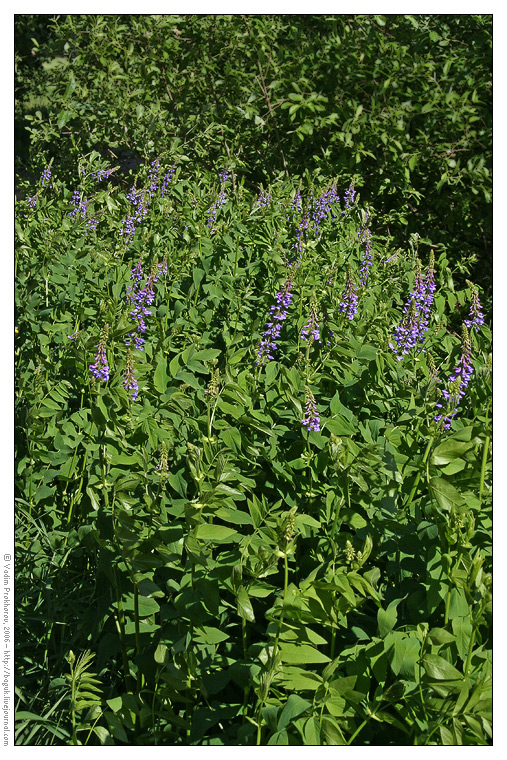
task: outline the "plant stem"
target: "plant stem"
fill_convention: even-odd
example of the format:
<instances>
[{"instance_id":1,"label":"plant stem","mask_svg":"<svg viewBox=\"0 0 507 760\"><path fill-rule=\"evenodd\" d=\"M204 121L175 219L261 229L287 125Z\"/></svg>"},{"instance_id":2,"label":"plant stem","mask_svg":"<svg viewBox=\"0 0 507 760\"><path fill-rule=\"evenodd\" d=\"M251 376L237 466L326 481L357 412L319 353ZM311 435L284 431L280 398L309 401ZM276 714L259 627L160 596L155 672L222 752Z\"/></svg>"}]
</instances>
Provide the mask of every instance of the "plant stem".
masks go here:
<instances>
[{"instance_id":1,"label":"plant stem","mask_svg":"<svg viewBox=\"0 0 507 760\"><path fill-rule=\"evenodd\" d=\"M407 501L404 506L407 509L410 505L414 497L418 487L421 475L421 470L417 474L413 487ZM423 465L425 464L430 452L430 450L434 440L434 434L429 439L427 445L421 464Z\"/></svg>"},{"instance_id":2,"label":"plant stem","mask_svg":"<svg viewBox=\"0 0 507 760\"><path fill-rule=\"evenodd\" d=\"M479 499L482 504L482 495L484 487L485 472L486 470L488 455L489 451L490 437L488 434L485 439L483 447L483 453L482 457L480 477L479 494Z\"/></svg>"}]
</instances>

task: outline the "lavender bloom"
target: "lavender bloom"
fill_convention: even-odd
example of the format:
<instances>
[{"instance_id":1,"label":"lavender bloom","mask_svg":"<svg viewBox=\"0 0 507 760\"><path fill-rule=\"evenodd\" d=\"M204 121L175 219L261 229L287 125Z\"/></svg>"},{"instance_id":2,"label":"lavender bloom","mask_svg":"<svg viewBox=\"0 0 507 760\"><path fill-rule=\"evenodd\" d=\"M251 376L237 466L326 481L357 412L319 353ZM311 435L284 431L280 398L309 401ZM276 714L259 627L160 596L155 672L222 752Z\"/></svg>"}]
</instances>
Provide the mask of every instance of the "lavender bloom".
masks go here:
<instances>
[{"instance_id":1,"label":"lavender bloom","mask_svg":"<svg viewBox=\"0 0 507 760\"><path fill-rule=\"evenodd\" d=\"M262 207L264 208L269 206L272 200L272 195L270 190L266 194L263 189L262 189L254 205L254 210Z\"/></svg>"},{"instance_id":2,"label":"lavender bloom","mask_svg":"<svg viewBox=\"0 0 507 760\"><path fill-rule=\"evenodd\" d=\"M390 348L395 352L399 352L396 357L398 361L401 361L404 355L408 354L409 350L415 347L421 339L421 336L417 312L416 301L412 299L409 306L404 308L404 315L400 323L396 328L393 340L397 344L396 348L392 342L389 343Z\"/></svg>"},{"instance_id":3,"label":"lavender bloom","mask_svg":"<svg viewBox=\"0 0 507 760\"><path fill-rule=\"evenodd\" d=\"M119 231L120 238L123 238L126 246L130 245L134 237L135 232L140 223L147 217L147 210L150 200L149 194L142 190L138 190L134 185L131 189L127 197L133 207L132 213L128 214L123 223L123 227Z\"/></svg>"},{"instance_id":4,"label":"lavender bloom","mask_svg":"<svg viewBox=\"0 0 507 760\"><path fill-rule=\"evenodd\" d=\"M156 260L153 264L149 275L143 288L140 283L144 277L141 258L131 271L130 279L133 281L133 285L129 285L127 289L126 300L131 306L130 316L133 321L136 322L137 332L130 333L125 341L125 345L129 346L133 343L137 349L142 350L145 340L143 336L147 329L146 325L145 318L151 316L152 312L147 307L152 305L154 301L155 295L154 285L158 280L161 274L167 274L167 257L166 255L160 265Z\"/></svg>"},{"instance_id":5,"label":"lavender bloom","mask_svg":"<svg viewBox=\"0 0 507 760\"><path fill-rule=\"evenodd\" d=\"M138 396L138 385L134 375L134 367L132 355L130 348L127 354L126 368L122 384L125 389L133 391L132 394L132 400L136 400Z\"/></svg>"},{"instance_id":6,"label":"lavender bloom","mask_svg":"<svg viewBox=\"0 0 507 760\"><path fill-rule=\"evenodd\" d=\"M369 270L373 263L373 260L371 246L371 232L369 228L365 227L361 227L358 232L359 241L365 243L365 248L361 263L361 267L359 272L360 284L363 288L365 286L369 275Z\"/></svg>"},{"instance_id":7,"label":"lavender bloom","mask_svg":"<svg viewBox=\"0 0 507 760\"><path fill-rule=\"evenodd\" d=\"M305 411L301 423L309 431L320 432L320 418L317 410L315 398L309 387L306 385L305 392Z\"/></svg>"},{"instance_id":8,"label":"lavender bloom","mask_svg":"<svg viewBox=\"0 0 507 760\"><path fill-rule=\"evenodd\" d=\"M210 234L213 235L215 231L214 226L218 210L224 206L227 200L225 192L225 184L229 176L227 170L222 170L219 174L220 183L221 183L219 194L217 198L210 208L209 211L209 215L207 225L210 230Z\"/></svg>"},{"instance_id":9,"label":"lavender bloom","mask_svg":"<svg viewBox=\"0 0 507 760\"><path fill-rule=\"evenodd\" d=\"M106 346L109 329L109 325L106 324L102 330L95 358L95 362L89 368L95 378L107 382L109 379L109 369L106 352Z\"/></svg>"},{"instance_id":10,"label":"lavender bloom","mask_svg":"<svg viewBox=\"0 0 507 760\"><path fill-rule=\"evenodd\" d=\"M148 172L148 191L150 198L154 198L158 185L158 177L160 169L160 163L157 159L151 162L151 166Z\"/></svg>"},{"instance_id":11,"label":"lavender bloom","mask_svg":"<svg viewBox=\"0 0 507 760\"><path fill-rule=\"evenodd\" d=\"M41 189L45 186L46 182L52 190L53 186L51 180L52 173L51 170L51 162L46 167L42 173L39 182ZM37 206L38 192L33 195L27 199L26 203L28 207L33 208Z\"/></svg>"},{"instance_id":12,"label":"lavender bloom","mask_svg":"<svg viewBox=\"0 0 507 760\"><path fill-rule=\"evenodd\" d=\"M434 418L437 423L443 420L443 425L444 429L450 429L451 421L456 414L460 402L463 397L468 386L473 372L473 367L471 361L471 348L468 330L465 324L462 325L462 351L458 364L453 373L448 380L448 388L441 391L442 395L446 401L446 412L438 414ZM444 403L436 403L437 408L444 408Z\"/></svg>"},{"instance_id":13,"label":"lavender bloom","mask_svg":"<svg viewBox=\"0 0 507 760\"><path fill-rule=\"evenodd\" d=\"M318 307L316 295L314 292L312 294L309 315L307 322L301 331L301 340L305 341L309 338L310 343L314 341L322 342L321 340L318 316Z\"/></svg>"},{"instance_id":14,"label":"lavender bloom","mask_svg":"<svg viewBox=\"0 0 507 760\"><path fill-rule=\"evenodd\" d=\"M112 169L108 169L106 170L98 170L97 172L90 175L98 183L107 178L111 175L114 170ZM83 175L87 175L84 167L81 171Z\"/></svg>"},{"instance_id":15,"label":"lavender bloom","mask_svg":"<svg viewBox=\"0 0 507 760\"><path fill-rule=\"evenodd\" d=\"M291 207L292 211L297 213L301 213L302 209L302 205L301 188L299 187L291 203Z\"/></svg>"},{"instance_id":16,"label":"lavender bloom","mask_svg":"<svg viewBox=\"0 0 507 760\"><path fill-rule=\"evenodd\" d=\"M348 273L345 291L344 292L338 308L343 313L345 313L349 320L353 319L357 311L358 297L355 290L355 285L352 267L349 263L348 269Z\"/></svg>"},{"instance_id":17,"label":"lavender bloom","mask_svg":"<svg viewBox=\"0 0 507 760\"><path fill-rule=\"evenodd\" d=\"M265 366L267 362L274 359L273 353L277 348L277 341L280 335L283 322L287 317L289 307L293 297L292 290L292 273L284 283L281 289L275 296L276 302L270 309L270 321L266 322L265 331L257 349L257 359L254 365Z\"/></svg>"},{"instance_id":18,"label":"lavender bloom","mask_svg":"<svg viewBox=\"0 0 507 760\"><path fill-rule=\"evenodd\" d=\"M173 165L169 171L163 176L161 188L161 198L164 198L168 188L169 183L171 182L176 169L176 165Z\"/></svg>"},{"instance_id":19,"label":"lavender bloom","mask_svg":"<svg viewBox=\"0 0 507 760\"><path fill-rule=\"evenodd\" d=\"M413 289L403 309L402 321L396 329L393 339L397 346L391 342L389 345L393 351L397 352L397 360L399 361L413 348L419 344L423 344L429 323L430 311L434 298L434 292L436 288L434 280L434 255L431 251L427 275L423 278L419 259L416 260L416 270Z\"/></svg>"},{"instance_id":20,"label":"lavender bloom","mask_svg":"<svg viewBox=\"0 0 507 760\"><path fill-rule=\"evenodd\" d=\"M478 289L474 284L467 280L467 285L469 286L471 293L471 299L469 319L464 321L464 323L468 329L475 327L475 331L479 333L479 329L484 323L484 317L482 311L482 307L480 303Z\"/></svg>"},{"instance_id":21,"label":"lavender bloom","mask_svg":"<svg viewBox=\"0 0 507 760\"><path fill-rule=\"evenodd\" d=\"M331 214L332 214L333 218L337 218L332 213L332 205L339 202L339 197L336 192L336 186L332 185L328 190L324 191L320 197L312 203L312 213L313 225L312 225L315 236L319 239L321 235L320 226L321 222Z\"/></svg>"},{"instance_id":22,"label":"lavender bloom","mask_svg":"<svg viewBox=\"0 0 507 760\"><path fill-rule=\"evenodd\" d=\"M52 174L50 165L48 165L43 172L40 179L41 183L43 187L47 182L51 190L53 186L50 182Z\"/></svg>"},{"instance_id":23,"label":"lavender bloom","mask_svg":"<svg viewBox=\"0 0 507 760\"><path fill-rule=\"evenodd\" d=\"M80 191L76 189L73 194L71 200L71 204L74 208L69 214L74 221L79 211L82 220L86 217L87 208L89 204L84 197L82 200Z\"/></svg>"},{"instance_id":24,"label":"lavender bloom","mask_svg":"<svg viewBox=\"0 0 507 760\"><path fill-rule=\"evenodd\" d=\"M344 195L345 205L345 209L348 210L354 205L356 192L355 189L355 184L353 180Z\"/></svg>"}]
</instances>

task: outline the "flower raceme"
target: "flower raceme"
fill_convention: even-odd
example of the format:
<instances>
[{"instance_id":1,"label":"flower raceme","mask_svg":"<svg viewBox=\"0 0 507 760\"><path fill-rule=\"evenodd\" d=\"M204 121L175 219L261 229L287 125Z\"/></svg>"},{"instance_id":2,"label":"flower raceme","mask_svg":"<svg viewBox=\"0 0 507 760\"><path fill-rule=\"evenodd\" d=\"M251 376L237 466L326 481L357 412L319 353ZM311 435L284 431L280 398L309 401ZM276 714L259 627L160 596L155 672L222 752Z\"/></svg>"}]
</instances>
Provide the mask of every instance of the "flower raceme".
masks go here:
<instances>
[{"instance_id":1,"label":"flower raceme","mask_svg":"<svg viewBox=\"0 0 507 760\"><path fill-rule=\"evenodd\" d=\"M125 389L132 391L132 400L136 400L138 396L138 384L134 374L134 367L132 353L129 347L127 354L126 367L122 384Z\"/></svg>"},{"instance_id":2,"label":"flower raceme","mask_svg":"<svg viewBox=\"0 0 507 760\"><path fill-rule=\"evenodd\" d=\"M128 194L127 199L131 205L131 209L125 218L119 231L119 236L127 248L132 243L136 230L146 217L148 213L148 208L159 189L160 179L160 162L156 158L151 164L148 172L146 189L139 189L134 185ZM165 197L168 186L172 179L176 168L174 164L169 171L164 174L160 188L160 197Z\"/></svg>"},{"instance_id":3,"label":"flower raceme","mask_svg":"<svg viewBox=\"0 0 507 760\"><path fill-rule=\"evenodd\" d=\"M357 311L358 300L352 267L349 263L345 290L338 308L343 314L344 312L349 320L353 319Z\"/></svg>"},{"instance_id":4,"label":"flower raceme","mask_svg":"<svg viewBox=\"0 0 507 760\"><path fill-rule=\"evenodd\" d=\"M270 320L266 323L264 333L257 349L257 358L254 365L265 366L267 362L274 359L274 352L277 348L277 341L281 332L282 325L288 315L288 309L293 299L292 288L293 273L291 273L275 296L276 302L270 309Z\"/></svg>"},{"instance_id":5,"label":"flower raceme","mask_svg":"<svg viewBox=\"0 0 507 760\"><path fill-rule=\"evenodd\" d=\"M310 431L320 432L320 417L317 410L315 398L309 387L305 386L305 410L301 424Z\"/></svg>"},{"instance_id":6,"label":"flower raceme","mask_svg":"<svg viewBox=\"0 0 507 760\"><path fill-rule=\"evenodd\" d=\"M106 382L109 380L109 368L107 358L106 348L109 329L109 325L106 324L102 330L94 362L89 368L96 379Z\"/></svg>"},{"instance_id":7,"label":"flower raceme","mask_svg":"<svg viewBox=\"0 0 507 760\"><path fill-rule=\"evenodd\" d=\"M410 350L424 343L425 334L428 329L431 308L434 298L434 293L436 288L434 280L434 255L431 251L426 277L422 276L421 264L418 258L416 262L416 270L413 288L404 306L402 320L395 330L393 341L388 344L396 354L397 361L401 361L404 355L408 354Z\"/></svg>"},{"instance_id":8,"label":"flower raceme","mask_svg":"<svg viewBox=\"0 0 507 760\"><path fill-rule=\"evenodd\" d=\"M218 210L224 206L227 200L225 189L226 183L229 177L228 171L224 169L219 174L220 186L220 190L217 198L209 209L209 215L207 225L210 231L210 235L213 235L215 231L215 223Z\"/></svg>"},{"instance_id":9,"label":"flower raceme","mask_svg":"<svg viewBox=\"0 0 507 760\"><path fill-rule=\"evenodd\" d=\"M318 306L315 292L312 292L309 314L308 320L301 331L301 340L305 341L308 340L311 344L314 340L321 344L321 338L318 313Z\"/></svg>"},{"instance_id":10,"label":"flower raceme","mask_svg":"<svg viewBox=\"0 0 507 760\"><path fill-rule=\"evenodd\" d=\"M436 407L446 411L435 415L435 422L443 421L443 425L444 429L450 429L452 418L456 415L460 402L464 396L473 372L473 367L471 361L471 348L470 339L466 323L462 325L462 346L461 355L453 374L449 377L446 388L440 391L446 403L437 403Z\"/></svg>"},{"instance_id":11,"label":"flower raceme","mask_svg":"<svg viewBox=\"0 0 507 760\"><path fill-rule=\"evenodd\" d=\"M149 275L144 286L141 285L144 276L141 259L139 259L136 265L132 268L130 278L133 284L128 286L127 290L126 301L131 307L130 316L137 326L137 331L130 333L125 343L128 347L133 343L137 349L142 350L145 340L143 336L146 331L146 325L145 318L151 316L152 312L148 307L153 304L155 296L154 286L161 274L167 274L167 257L165 256L162 263L154 262Z\"/></svg>"},{"instance_id":12,"label":"flower raceme","mask_svg":"<svg viewBox=\"0 0 507 760\"><path fill-rule=\"evenodd\" d=\"M471 293L471 298L469 319L464 321L464 323L469 330L475 327L475 331L479 333L479 329L484 323L484 316L482 311L482 307L480 303L478 289L474 284L467 280L466 282L470 289Z\"/></svg>"},{"instance_id":13,"label":"flower raceme","mask_svg":"<svg viewBox=\"0 0 507 760\"><path fill-rule=\"evenodd\" d=\"M368 278L370 268L373 263L371 244L371 232L368 227L362 226L358 232L358 238L360 242L364 242L365 246L364 252L361 261L361 265L359 273L360 284L363 288L365 286Z\"/></svg>"}]
</instances>

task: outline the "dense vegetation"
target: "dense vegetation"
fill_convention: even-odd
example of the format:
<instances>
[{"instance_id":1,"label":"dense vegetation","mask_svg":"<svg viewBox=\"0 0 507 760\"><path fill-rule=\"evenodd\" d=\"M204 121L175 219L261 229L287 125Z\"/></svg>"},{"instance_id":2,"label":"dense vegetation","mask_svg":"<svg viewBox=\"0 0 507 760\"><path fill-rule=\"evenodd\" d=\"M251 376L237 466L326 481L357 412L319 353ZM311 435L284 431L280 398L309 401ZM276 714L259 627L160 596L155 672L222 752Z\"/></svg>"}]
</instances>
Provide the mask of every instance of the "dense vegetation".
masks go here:
<instances>
[{"instance_id":1,"label":"dense vegetation","mask_svg":"<svg viewBox=\"0 0 507 760\"><path fill-rule=\"evenodd\" d=\"M18 16L16 23L17 198L16 203L16 742L22 744L284 745L482 745L491 743L491 276L491 16L84 16Z\"/></svg>"}]
</instances>

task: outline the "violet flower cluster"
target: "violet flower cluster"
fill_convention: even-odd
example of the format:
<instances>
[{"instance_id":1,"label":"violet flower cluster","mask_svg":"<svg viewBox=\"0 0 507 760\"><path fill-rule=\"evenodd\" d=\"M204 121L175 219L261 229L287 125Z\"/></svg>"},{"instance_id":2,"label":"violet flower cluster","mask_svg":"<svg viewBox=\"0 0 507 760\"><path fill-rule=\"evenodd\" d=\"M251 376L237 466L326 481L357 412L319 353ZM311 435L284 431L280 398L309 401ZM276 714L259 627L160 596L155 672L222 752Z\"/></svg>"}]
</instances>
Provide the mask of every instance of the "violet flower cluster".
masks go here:
<instances>
[{"instance_id":1,"label":"violet flower cluster","mask_svg":"<svg viewBox=\"0 0 507 760\"><path fill-rule=\"evenodd\" d=\"M471 348L468 330L465 324L462 325L462 347L460 359L453 373L449 378L447 384L447 388L441 390L441 394L447 403L436 403L437 408L445 409L445 412L440 413L435 416L435 422L443 421L443 428L447 430L450 429L452 419L456 414L461 400L464 396L473 372L473 367L471 361Z\"/></svg>"},{"instance_id":2,"label":"violet flower cluster","mask_svg":"<svg viewBox=\"0 0 507 760\"><path fill-rule=\"evenodd\" d=\"M138 396L138 384L134 374L134 367L131 349L129 347L127 354L126 367L122 384L125 389L132 391L132 400L136 400Z\"/></svg>"},{"instance_id":3,"label":"violet flower cluster","mask_svg":"<svg viewBox=\"0 0 507 760\"><path fill-rule=\"evenodd\" d=\"M474 284L467 280L467 285L469 286L471 293L471 299L469 319L464 321L464 323L468 329L475 327L475 331L479 333L479 329L484 323L484 316L482 311L482 307L480 303L478 289Z\"/></svg>"},{"instance_id":4,"label":"violet flower cluster","mask_svg":"<svg viewBox=\"0 0 507 760\"><path fill-rule=\"evenodd\" d=\"M344 195L345 207L346 212L351 209L355 202L355 198L356 194L355 185L354 181L352 181Z\"/></svg>"},{"instance_id":5,"label":"violet flower cluster","mask_svg":"<svg viewBox=\"0 0 507 760\"><path fill-rule=\"evenodd\" d=\"M45 187L46 184L48 184L50 189L53 189L53 185L51 183L52 172L51 169L51 161L42 172L39 182L41 189ZM38 192L33 195L26 200L27 206L31 208L35 208L37 204Z\"/></svg>"},{"instance_id":6,"label":"violet flower cluster","mask_svg":"<svg viewBox=\"0 0 507 760\"><path fill-rule=\"evenodd\" d=\"M71 200L71 204L73 207L69 214L74 222L79 212L81 219L86 219L85 227L89 230L95 230L98 224L98 218L96 215L86 218L88 209L92 201L81 197L80 191L76 189L73 194Z\"/></svg>"},{"instance_id":7,"label":"violet flower cluster","mask_svg":"<svg viewBox=\"0 0 507 760\"><path fill-rule=\"evenodd\" d=\"M130 346L133 342L136 349L143 350L143 345L145 341L144 335L146 331L146 325L145 318L151 316L152 312L148 307L152 305L155 297L154 285L158 280L161 274L167 274L167 258L165 257L161 264L155 261L143 287L142 283L144 276L141 258L131 270L130 279L133 284L128 286L126 298L127 303L131 305L130 316L132 320L136 323L136 331L129 334L124 344Z\"/></svg>"},{"instance_id":8,"label":"violet flower cluster","mask_svg":"<svg viewBox=\"0 0 507 760\"><path fill-rule=\"evenodd\" d=\"M269 206L272 201L272 194L270 190L266 192L262 189L254 205L254 210L260 208L265 208Z\"/></svg>"},{"instance_id":9,"label":"violet flower cluster","mask_svg":"<svg viewBox=\"0 0 507 760\"><path fill-rule=\"evenodd\" d=\"M148 173L146 189L139 189L134 185L127 196L128 201L131 203L132 208L125 218L119 231L119 235L121 239L127 247L132 243L136 230L146 217L148 212L148 208L152 200L155 196L159 186L160 164L159 159L152 160ZM175 165L162 177L162 183L160 190L161 197L165 196L169 184L174 174L176 166Z\"/></svg>"},{"instance_id":10,"label":"violet flower cluster","mask_svg":"<svg viewBox=\"0 0 507 760\"><path fill-rule=\"evenodd\" d=\"M89 368L96 379L105 381L106 383L109 379L109 369L106 350L108 333L109 331L109 325L106 324L102 330L94 362Z\"/></svg>"},{"instance_id":11,"label":"violet flower cluster","mask_svg":"<svg viewBox=\"0 0 507 760\"><path fill-rule=\"evenodd\" d=\"M288 309L291 303L293 297L292 290L292 274L285 280L280 291L275 294L276 304L272 305L270 309L270 320L266 323L264 333L257 349L257 359L254 364L263 367L267 362L274 359L274 353L277 348L277 341L280 335L283 323L288 315Z\"/></svg>"},{"instance_id":12,"label":"violet flower cluster","mask_svg":"<svg viewBox=\"0 0 507 760\"><path fill-rule=\"evenodd\" d=\"M176 170L176 166L175 164L163 175L160 191L161 198L164 198L167 192L168 187L173 178L174 174Z\"/></svg>"},{"instance_id":13,"label":"violet flower cluster","mask_svg":"<svg viewBox=\"0 0 507 760\"><path fill-rule=\"evenodd\" d=\"M366 284L368 279L370 269L373 263L371 243L372 238L370 229L364 225L358 232L358 238L360 242L365 244L364 252L363 253L359 272L360 284L363 288Z\"/></svg>"},{"instance_id":14,"label":"violet flower cluster","mask_svg":"<svg viewBox=\"0 0 507 760\"><path fill-rule=\"evenodd\" d=\"M301 340L305 341L308 340L311 342L316 341L321 344L321 339L318 312L318 306L315 291L312 295L308 319L301 331Z\"/></svg>"},{"instance_id":15,"label":"violet flower cluster","mask_svg":"<svg viewBox=\"0 0 507 760\"><path fill-rule=\"evenodd\" d=\"M434 255L431 251L428 269L425 279L422 276L420 260L416 259L416 271L413 290L404 306L402 320L395 330L393 341L388 344L396 354L397 361L401 361L404 355L408 354L410 350L424 343L425 335L429 325L430 310L434 299L434 294L436 287L434 279Z\"/></svg>"},{"instance_id":16,"label":"violet flower cluster","mask_svg":"<svg viewBox=\"0 0 507 760\"><path fill-rule=\"evenodd\" d=\"M44 170L41 176L40 181L42 186L43 186L47 183L52 190L53 187L51 181L52 174L50 165L48 165Z\"/></svg>"},{"instance_id":17,"label":"violet flower cluster","mask_svg":"<svg viewBox=\"0 0 507 760\"><path fill-rule=\"evenodd\" d=\"M127 196L132 206L132 211L126 217L119 231L119 235L127 247L132 243L137 228L146 217L148 212L149 196L144 190L138 190L134 185Z\"/></svg>"},{"instance_id":18,"label":"violet flower cluster","mask_svg":"<svg viewBox=\"0 0 507 760\"><path fill-rule=\"evenodd\" d=\"M358 297L356 293L356 289L352 267L349 263L346 285L341 301L338 307L341 312L346 314L348 319L352 320L357 312L358 304Z\"/></svg>"},{"instance_id":19,"label":"violet flower cluster","mask_svg":"<svg viewBox=\"0 0 507 760\"><path fill-rule=\"evenodd\" d=\"M210 230L210 235L213 235L215 231L214 227L218 210L224 206L227 200L225 190L225 186L229 176L228 172L224 169L219 174L220 186L220 190L217 198L209 209L209 215L207 225Z\"/></svg>"},{"instance_id":20,"label":"violet flower cluster","mask_svg":"<svg viewBox=\"0 0 507 760\"><path fill-rule=\"evenodd\" d=\"M333 212L333 206L339 203L340 198L337 193L336 186L333 184L329 189L324 191L321 196L312 203L312 218L313 222L312 227L315 235L319 240L322 234L320 228L321 222L329 217L336 218L336 216Z\"/></svg>"},{"instance_id":21,"label":"violet flower cluster","mask_svg":"<svg viewBox=\"0 0 507 760\"><path fill-rule=\"evenodd\" d=\"M305 409L301 424L310 431L320 432L320 417L318 413L314 395L307 386L305 389Z\"/></svg>"},{"instance_id":22,"label":"violet flower cluster","mask_svg":"<svg viewBox=\"0 0 507 760\"><path fill-rule=\"evenodd\" d=\"M296 241L294 246L295 252L295 257L293 262L289 262L288 257L284 255L286 266L290 266L294 264L298 267L305 247L306 232L309 226L309 215L307 210L304 210L301 192L301 187L298 187L294 197L291 202L292 222L295 228L295 233ZM287 220L290 224L291 220L287 213Z\"/></svg>"}]
</instances>

